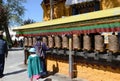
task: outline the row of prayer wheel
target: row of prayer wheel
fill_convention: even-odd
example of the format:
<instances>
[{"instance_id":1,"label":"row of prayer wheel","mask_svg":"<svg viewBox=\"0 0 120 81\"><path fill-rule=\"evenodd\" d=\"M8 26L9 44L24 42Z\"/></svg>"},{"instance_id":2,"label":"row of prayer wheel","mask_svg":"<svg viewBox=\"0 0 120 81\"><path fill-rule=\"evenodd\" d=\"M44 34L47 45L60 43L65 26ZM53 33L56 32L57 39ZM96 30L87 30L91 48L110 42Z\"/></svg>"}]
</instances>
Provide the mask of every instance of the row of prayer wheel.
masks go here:
<instances>
[{"instance_id":1,"label":"row of prayer wheel","mask_svg":"<svg viewBox=\"0 0 120 81\"><path fill-rule=\"evenodd\" d=\"M96 50L102 52L103 52L107 49L110 51L115 52L113 53L118 52L119 52L119 43L118 36L116 35L109 35L108 38L109 43L107 44L108 46L108 48L105 47L104 38L104 36L100 35L86 35L88 34L84 35L78 35L74 34L72 37L72 46L73 50L85 50L89 51L92 50ZM62 48L69 49L69 38L66 36L50 36L46 37L42 37L43 41L46 45L48 45L49 48ZM24 46L33 46L36 41L36 38L34 37L30 37L26 38L25 36L25 39Z\"/></svg>"}]
</instances>

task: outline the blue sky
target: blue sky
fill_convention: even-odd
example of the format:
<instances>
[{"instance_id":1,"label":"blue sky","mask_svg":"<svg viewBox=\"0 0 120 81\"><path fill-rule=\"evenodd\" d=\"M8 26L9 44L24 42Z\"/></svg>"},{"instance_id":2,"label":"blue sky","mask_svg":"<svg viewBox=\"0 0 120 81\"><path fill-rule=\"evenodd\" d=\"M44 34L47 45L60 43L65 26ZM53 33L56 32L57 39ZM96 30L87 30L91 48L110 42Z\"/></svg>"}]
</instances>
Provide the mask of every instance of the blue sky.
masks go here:
<instances>
[{"instance_id":1,"label":"blue sky","mask_svg":"<svg viewBox=\"0 0 120 81\"><path fill-rule=\"evenodd\" d=\"M41 5L40 5L42 0L27 0L27 1L24 5L24 6L26 10L24 16L23 20L24 18L24 20L31 19L32 19L37 22L41 22L43 19L43 11Z\"/></svg>"}]
</instances>

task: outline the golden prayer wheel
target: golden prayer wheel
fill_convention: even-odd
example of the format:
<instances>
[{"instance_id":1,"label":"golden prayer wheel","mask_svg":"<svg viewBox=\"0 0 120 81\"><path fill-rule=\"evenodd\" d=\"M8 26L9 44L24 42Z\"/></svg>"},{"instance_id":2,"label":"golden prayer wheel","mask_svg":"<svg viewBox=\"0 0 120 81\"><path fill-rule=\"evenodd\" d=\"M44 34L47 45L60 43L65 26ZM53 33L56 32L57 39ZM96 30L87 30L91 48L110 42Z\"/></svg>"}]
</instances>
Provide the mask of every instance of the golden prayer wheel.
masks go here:
<instances>
[{"instance_id":1,"label":"golden prayer wheel","mask_svg":"<svg viewBox=\"0 0 120 81\"><path fill-rule=\"evenodd\" d=\"M55 36L55 48L61 48L62 44L61 46L61 40L60 36Z\"/></svg>"},{"instance_id":2,"label":"golden prayer wheel","mask_svg":"<svg viewBox=\"0 0 120 81\"><path fill-rule=\"evenodd\" d=\"M28 44L29 42L28 46L32 46L33 45L33 41L32 37L29 37L28 40L29 41Z\"/></svg>"},{"instance_id":3,"label":"golden prayer wheel","mask_svg":"<svg viewBox=\"0 0 120 81\"><path fill-rule=\"evenodd\" d=\"M53 48L54 46L54 40L52 36L48 36L48 46L49 48Z\"/></svg>"},{"instance_id":4,"label":"golden prayer wheel","mask_svg":"<svg viewBox=\"0 0 120 81\"><path fill-rule=\"evenodd\" d=\"M114 53L119 52L119 43L118 36L116 35L109 35L108 38L109 43L108 44L108 50Z\"/></svg>"},{"instance_id":5,"label":"golden prayer wheel","mask_svg":"<svg viewBox=\"0 0 120 81\"><path fill-rule=\"evenodd\" d=\"M47 46L48 44L48 42L47 37L43 37L42 40Z\"/></svg>"},{"instance_id":6,"label":"golden prayer wheel","mask_svg":"<svg viewBox=\"0 0 120 81\"><path fill-rule=\"evenodd\" d=\"M36 38L34 36L33 38L33 46L34 46L36 42Z\"/></svg>"},{"instance_id":7,"label":"golden prayer wheel","mask_svg":"<svg viewBox=\"0 0 120 81\"><path fill-rule=\"evenodd\" d=\"M81 44L80 37L78 35L74 34L73 37L73 49L75 49L80 50L81 48Z\"/></svg>"},{"instance_id":8,"label":"golden prayer wheel","mask_svg":"<svg viewBox=\"0 0 120 81\"><path fill-rule=\"evenodd\" d=\"M29 42L27 37L25 37L24 40L24 46L28 46Z\"/></svg>"},{"instance_id":9,"label":"golden prayer wheel","mask_svg":"<svg viewBox=\"0 0 120 81\"><path fill-rule=\"evenodd\" d=\"M92 49L91 44L91 39L89 35L84 35L83 38L83 50L91 51L90 50Z\"/></svg>"},{"instance_id":10,"label":"golden prayer wheel","mask_svg":"<svg viewBox=\"0 0 120 81\"><path fill-rule=\"evenodd\" d=\"M70 49L69 48L69 40L67 36L63 36L62 39L62 48Z\"/></svg>"},{"instance_id":11,"label":"golden prayer wheel","mask_svg":"<svg viewBox=\"0 0 120 81\"><path fill-rule=\"evenodd\" d=\"M99 35L95 35L95 50L101 52L103 52L105 48L104 47L104 40L103 36Z\"/></svg>"}]
</instances>

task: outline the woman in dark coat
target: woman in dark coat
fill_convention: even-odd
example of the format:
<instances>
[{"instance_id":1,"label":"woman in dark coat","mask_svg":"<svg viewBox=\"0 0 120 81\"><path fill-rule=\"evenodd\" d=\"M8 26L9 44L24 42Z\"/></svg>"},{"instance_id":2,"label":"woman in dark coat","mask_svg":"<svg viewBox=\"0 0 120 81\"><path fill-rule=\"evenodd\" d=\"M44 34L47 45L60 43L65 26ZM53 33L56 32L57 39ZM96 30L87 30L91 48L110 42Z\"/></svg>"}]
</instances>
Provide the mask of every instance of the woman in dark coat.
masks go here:
<instances>
[{"instance_id":1,"label":"woman in dark coat","mask_svg":"<svg viewBox=\"0 0 120 81\"><path fill-rule=\"evenodd\" d=\"M46 75L47 73L46 60L46 52L48 49L48 48L45 43L42 42L42 37L38 37L37 39L36 37L36 42L34 46L36 50L36 55L37 53L40 58L42 70L43 70L42 75Z\"/></svg>"},{"instance_id":2,"label":"woman in dark coat","mask_svg":"<svg viewBox=\"0 0 120 81\"><path fill-rule=\"evenodd\" d=\"M3 71L4 71L5 57L7 57L8 54L7 43L3 38L3 31L0 31L0 78L2 78L4 76Z\"/></svg>"}]
</instances>

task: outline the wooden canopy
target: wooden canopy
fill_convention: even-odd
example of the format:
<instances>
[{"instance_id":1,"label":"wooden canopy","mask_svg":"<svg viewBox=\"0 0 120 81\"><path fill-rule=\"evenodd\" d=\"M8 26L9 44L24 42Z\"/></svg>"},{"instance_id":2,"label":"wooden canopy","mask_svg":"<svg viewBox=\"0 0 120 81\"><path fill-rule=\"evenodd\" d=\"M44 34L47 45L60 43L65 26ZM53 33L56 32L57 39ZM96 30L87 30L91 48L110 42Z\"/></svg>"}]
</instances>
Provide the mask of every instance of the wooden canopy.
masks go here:
<instances>
[{"instance_id":1,"label":"wooden canopy","mask_svg":"<svg viewBox=\"0 0 120 81\"><path fill-rule=\"evenodd\" d=\"M22 36L32 36L47 35L51 35L68 34L73 34L78 33L76 34L87 33L106 32L111 32L120 31L120 7L117 7L115 8L104 10L93 12L88 13L84 14L77 15L63 18L56 19L48 21L41 22L32 24L26 25L19 27L14 28L14 31L17 31L17 35Z\"/></svg>"}]
</instances>

